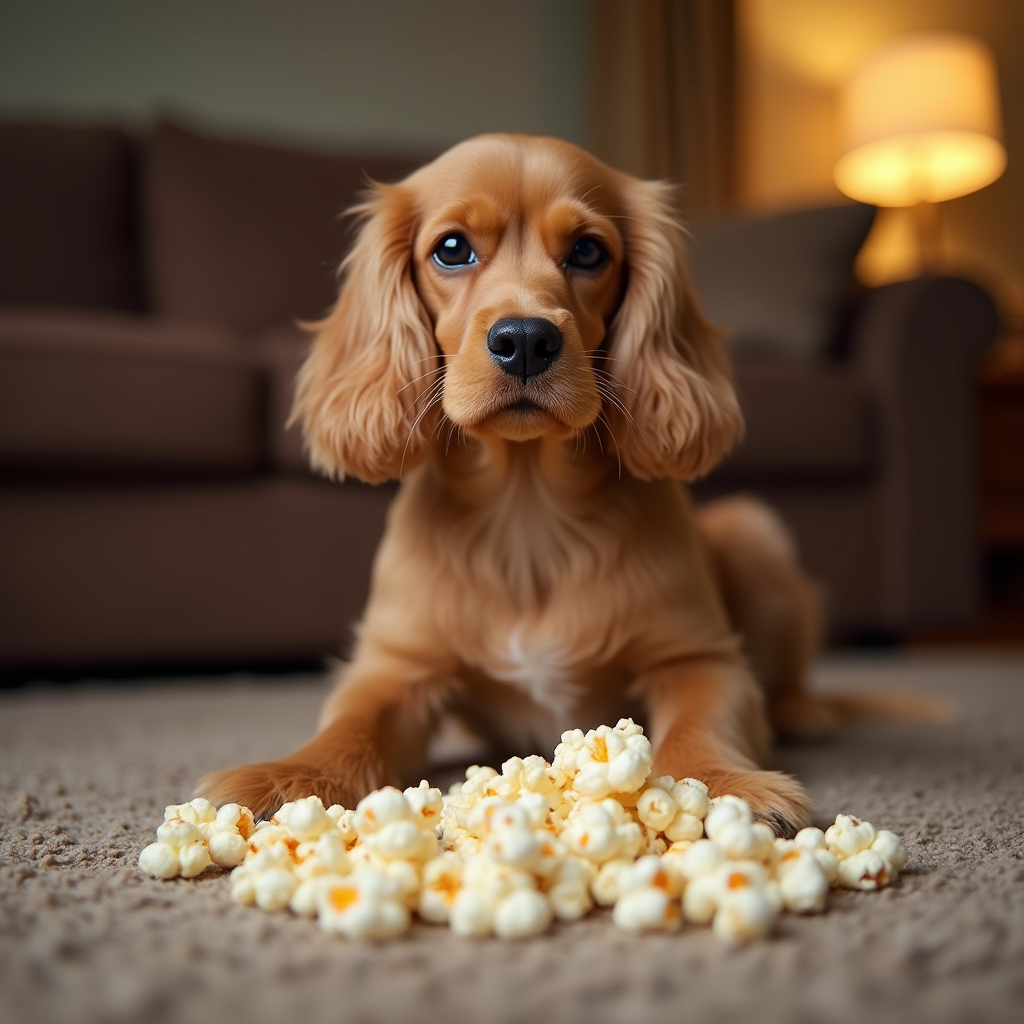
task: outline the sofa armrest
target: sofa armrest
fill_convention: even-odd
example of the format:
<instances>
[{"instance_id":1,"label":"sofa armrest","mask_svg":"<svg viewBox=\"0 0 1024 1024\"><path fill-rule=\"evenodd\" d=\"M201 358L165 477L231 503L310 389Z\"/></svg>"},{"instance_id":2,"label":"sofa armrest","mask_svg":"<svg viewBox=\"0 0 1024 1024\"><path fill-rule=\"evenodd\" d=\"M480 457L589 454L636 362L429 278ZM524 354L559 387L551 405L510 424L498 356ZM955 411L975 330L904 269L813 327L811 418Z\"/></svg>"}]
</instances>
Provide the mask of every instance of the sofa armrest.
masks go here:
<instances>
[{"instance_id":1,"label":"sofa armrest","mask_svg":"<svg viewBox=\"0 0 1024 1024\"><path fill-rule=\"evenodd\" d=\"M965 622L980 612L982 597L975 417L977 360L995 335L998 319L992 299L977 285L956 278L921 278L881 287L866 296L851 339L853 364L876 396L880 453L881 621L898 628Z\"/></svg>"}]
</instances>

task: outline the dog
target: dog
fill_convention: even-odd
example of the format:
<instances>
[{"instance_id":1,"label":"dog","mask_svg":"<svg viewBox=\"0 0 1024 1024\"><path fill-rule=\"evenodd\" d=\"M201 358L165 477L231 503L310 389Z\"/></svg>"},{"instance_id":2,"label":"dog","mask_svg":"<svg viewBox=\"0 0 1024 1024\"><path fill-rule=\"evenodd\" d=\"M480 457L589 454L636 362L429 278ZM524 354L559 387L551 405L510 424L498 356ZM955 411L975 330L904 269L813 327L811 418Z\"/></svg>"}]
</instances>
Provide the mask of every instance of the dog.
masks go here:
<instances>
[{"instance_id":1,"label":"dog","mask_svg":"<svg viewBox=\"0 0 1024 1024\"><path fill-rule=\"evenodd\" d=\"M727 499L696 510L684 485L710 471L736 443L744 428L721 335L703 317L686 271L685 238L670 186L621 174L572 144L549 138L489 134L461 143L396 185L377 185L354 212L360 225L334 311L314 326L315 340L297 381L293 418L301 422L312 466L326 475L375 483L402 478L374 566L370 595L351 656L323 709L315 737L280 761L238 767L206 776L199 790L216 802L238 801L265 815L287 800L313 794L350 807L372 789L417 777L440 721L452 714L494 745L522 753L552 748L562 730L633 717L645 725L654 745L656 773L703 779L712 795L736 794L781 836L809 823L809 799L796 779L764 767L772 732L801 735L825 733L837 724L837 707L804 687L819 632L819 600L782 525L769 510L749 499Z\"/></svg>"}]
</instances>

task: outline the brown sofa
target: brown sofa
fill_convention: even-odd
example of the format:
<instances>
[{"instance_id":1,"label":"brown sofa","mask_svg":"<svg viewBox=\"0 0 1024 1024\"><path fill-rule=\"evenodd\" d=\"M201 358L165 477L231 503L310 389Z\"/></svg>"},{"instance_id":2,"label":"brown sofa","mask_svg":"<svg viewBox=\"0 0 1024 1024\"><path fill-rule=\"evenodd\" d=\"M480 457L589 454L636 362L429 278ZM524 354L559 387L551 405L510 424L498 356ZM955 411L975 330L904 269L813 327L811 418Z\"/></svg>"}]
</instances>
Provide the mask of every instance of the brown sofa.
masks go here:
<instances>
[{"instance_id":1,"label":"brown sofa","mask_svg":"<svg viewBox=\"0 0 1024 1024\"><path fill-rule=\"evenodd\" d=\"M82 670L101 666L270 661L311 658L343 650L366 593L369 568L393 488L327 483L306 472L296 432L283 429L293 378L306 343L294 320L319 316L330 303L347 230L336 214L357 195L365 176L396 181L420 161L321 155L208 138L162 123L140 142L114 130L13 124L0 126L0 671ZM847 358L799 363L746 359L737 370L749 426L746 443L701 489L708 494L739 488L763 493L783 512L829 598L834 626L841 632L965 620L980 599L973 510L971 366L995 328L991 302L977 287L957 280L918 280L866 295L852 318Z\"/></svg>"}]
</instances>

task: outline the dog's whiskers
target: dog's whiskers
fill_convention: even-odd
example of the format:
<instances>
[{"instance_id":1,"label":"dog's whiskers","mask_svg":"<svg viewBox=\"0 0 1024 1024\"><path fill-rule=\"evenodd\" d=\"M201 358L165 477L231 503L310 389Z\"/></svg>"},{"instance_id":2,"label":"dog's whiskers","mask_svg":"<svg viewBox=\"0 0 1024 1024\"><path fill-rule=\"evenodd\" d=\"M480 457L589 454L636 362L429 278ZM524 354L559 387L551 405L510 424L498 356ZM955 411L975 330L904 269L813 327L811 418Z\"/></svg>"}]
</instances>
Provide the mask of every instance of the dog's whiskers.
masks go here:
<instances>
[{"instance_id":1,"label":"dog's whiskers","mask_svg":"<svg viewBox=\"0 0 1024 1024\"><path fill-rule=\"evenodd\" d=\"M407 454L409 445L416 431L417 426L428 411L441 402L443 395L443 376L430 390L431 397L420 413L416 417L410 429L403 451L398 473L400 477L404 469L404 461ZM434 432L432 428L430 437Z\"/></svg>"}]
</instances>

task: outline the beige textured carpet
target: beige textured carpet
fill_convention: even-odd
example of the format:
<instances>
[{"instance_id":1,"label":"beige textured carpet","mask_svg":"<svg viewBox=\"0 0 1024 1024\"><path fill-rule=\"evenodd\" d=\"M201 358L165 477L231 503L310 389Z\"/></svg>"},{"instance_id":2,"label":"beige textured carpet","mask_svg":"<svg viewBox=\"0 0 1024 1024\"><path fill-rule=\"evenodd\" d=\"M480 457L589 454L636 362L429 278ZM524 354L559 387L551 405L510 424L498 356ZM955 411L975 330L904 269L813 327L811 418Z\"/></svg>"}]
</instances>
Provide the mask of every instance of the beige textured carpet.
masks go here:
<instances>
[{"instance_id":1,"label":"beige textured carpet","mask_svg":"<svg viewBox=\"0 0 1024 1024\"><path fill-rule=\"evenodd\" d=\"M281 755L307 736L324 690L324 680L310 677L264 682L243 679L28 688L0 695L0 1019L4 1022L279 1022L445 1020L474 1022L775 1021L1021 1021L1024 1010L1024 657L939 655L832 658L816 672L822 689L904 688L951 697L961 708L957 724L938 727L879 724L858 726L830 745L781 751L779 761L807 782L821 822L846 809L904 836L911 865L898 887L879 894L841 894L823 917L786 918L774 939L733 951L720 946L707 930L690 929L670 937L631 938L616 931L604 913L527 942L469 941L421 924L405 939L383 946L359 946L322 934L309 922L234 906L223 874L170 884L142 877L134 865L167 803L185 797L199 772L234 762Z\"/></svg>"}]
</instances>

